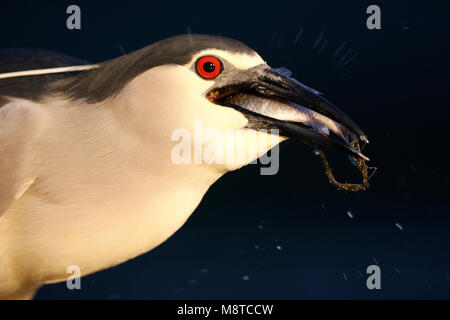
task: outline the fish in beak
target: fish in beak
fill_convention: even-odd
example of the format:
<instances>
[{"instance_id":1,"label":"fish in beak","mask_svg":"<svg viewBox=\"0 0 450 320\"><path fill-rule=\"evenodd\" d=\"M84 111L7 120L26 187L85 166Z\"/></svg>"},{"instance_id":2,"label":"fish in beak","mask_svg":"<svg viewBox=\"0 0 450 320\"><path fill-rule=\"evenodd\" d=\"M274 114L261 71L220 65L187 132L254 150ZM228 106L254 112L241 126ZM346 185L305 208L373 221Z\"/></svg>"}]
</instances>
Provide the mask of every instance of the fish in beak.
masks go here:
<instances>
[{"instance_id":1,"label":"fish in beak","mask_svg":"<svg viewBox=\"0 0 450 320\"><path fill-rule=\"evenodd\" d=\"M354 144L360 140L368 144L368 139L365 133L345 114L330 102L325 99L315 90L304 85L298 81L290 77L290 73L286 68L274 69L264 64L245 70L236 70L217 81L212 89L207 92L206 96L210 101L223 106L231 107L243 113L249 120L247 127L253 129L278 129L280 135L304 142L315 147L321 147L340 151L362 160L370 160Z\"/></svg>"}]
</instances>

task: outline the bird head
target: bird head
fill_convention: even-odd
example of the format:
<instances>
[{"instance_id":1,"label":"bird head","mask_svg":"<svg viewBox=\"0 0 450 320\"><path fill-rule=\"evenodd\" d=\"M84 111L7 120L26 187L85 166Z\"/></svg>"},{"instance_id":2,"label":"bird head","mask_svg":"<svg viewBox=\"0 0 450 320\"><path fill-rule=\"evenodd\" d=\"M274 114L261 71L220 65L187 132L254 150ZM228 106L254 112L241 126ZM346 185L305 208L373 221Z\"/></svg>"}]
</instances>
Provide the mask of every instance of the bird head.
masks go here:
<instances>
[{"instance_id":1,"label":"bird head","mask_svg":"<svg viewBox=\"0 0 450 320\"><path fill-rule=\"evenodd\" d=\"M132 109L138 122L152 132L152 137L159 135L172 138L173 155L185 152L181 157L188 163L206 162L228 170L236 169L254 160L285 139L293 139L315 146L337 150L361 159L368 160L352 143L359 140L368 141L367 137L351 119L318 92L293 78L286 68L271 68L256 52L238 41L221 37L189 34L166 39L140 50L101 65L99 69L88 73L83 82L73 83L66 92L70 95L80 91L86 97L86 91L92 91L89 97L101 99L118 92L132 100ZM111 73L115 79L101 83L108 85L95 91L96 76L95 72ZM196 157L199 148L203 154ZM180 147L177 143L187 144ZM83 90L82 83L87 86Z\"/></svg>"}]
</instances>

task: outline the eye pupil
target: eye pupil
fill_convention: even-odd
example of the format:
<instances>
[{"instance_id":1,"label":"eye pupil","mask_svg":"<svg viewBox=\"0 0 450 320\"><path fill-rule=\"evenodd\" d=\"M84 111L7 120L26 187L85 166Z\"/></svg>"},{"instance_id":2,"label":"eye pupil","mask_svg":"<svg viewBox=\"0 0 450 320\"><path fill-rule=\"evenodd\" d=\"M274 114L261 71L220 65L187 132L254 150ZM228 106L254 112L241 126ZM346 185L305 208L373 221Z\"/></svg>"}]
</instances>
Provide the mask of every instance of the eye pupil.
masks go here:
<instances>
[{"instance_id":1,"label":"eye pupil","mask_svg":"<svg viewBox=\"0 0 450 320\"><path fill-rule=\"evenodd\" d=\"M215 67L214 63L210 62L205 62L203 65L203 69L204 71L209 73L214 72L215 68Z\"/></svg>"}]
</instances>

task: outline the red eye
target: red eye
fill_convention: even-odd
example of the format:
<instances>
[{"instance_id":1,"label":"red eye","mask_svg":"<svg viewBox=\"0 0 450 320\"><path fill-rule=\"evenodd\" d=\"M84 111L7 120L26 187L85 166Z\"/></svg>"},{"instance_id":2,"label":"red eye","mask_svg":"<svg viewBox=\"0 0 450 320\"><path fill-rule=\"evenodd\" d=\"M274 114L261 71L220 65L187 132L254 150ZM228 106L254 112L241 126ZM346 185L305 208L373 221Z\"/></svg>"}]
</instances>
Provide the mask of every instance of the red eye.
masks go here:
<instances>
[{"instance_id":1,"label":"red eye","mask_svg":"<svg viewBox=\"0 0 450 320\"><path fill-rule=\"evenodd\" d=\"M221 71L221 65L220 61L216 58L211 56L204 56L197 61L197 66L196 64L197 71L203 78L208 79L213 79L217 77Z\"/></svg>"}]
</instances>

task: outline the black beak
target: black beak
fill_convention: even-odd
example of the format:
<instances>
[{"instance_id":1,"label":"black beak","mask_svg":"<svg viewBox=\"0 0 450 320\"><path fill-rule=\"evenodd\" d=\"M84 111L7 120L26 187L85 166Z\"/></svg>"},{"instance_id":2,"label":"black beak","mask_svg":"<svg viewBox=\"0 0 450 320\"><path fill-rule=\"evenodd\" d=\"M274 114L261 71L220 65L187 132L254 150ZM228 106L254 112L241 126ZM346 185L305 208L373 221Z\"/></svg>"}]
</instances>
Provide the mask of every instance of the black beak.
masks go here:
<instances>
[{"instance_id":1,"label":"black beak","mask_svg":"<svg viewBox=\"0 0 450 320\"><path fill-rule=\"evenodd\" d=\"M368 138L360 128L345 114L330 102L323 98L314 90L266 65L260 65L245 71L234 70L217 80L213 89L208 92L207 97L214 103L235 108L244 114L249 120L247 127L254 129L278 129L280 135L302 141L313 146L318 146L341 151L365 160L369 159L352 146L355 141L361 140L368 143ZM248 108L242 99L235 99L239 94L243 94L279 102L285 107L297 109L303 107L313 111L332 120L338 124L342 135L324 134L305 123L294 121L279 120L267 113L254 108Z\"/></svg>"}]
</instances>

